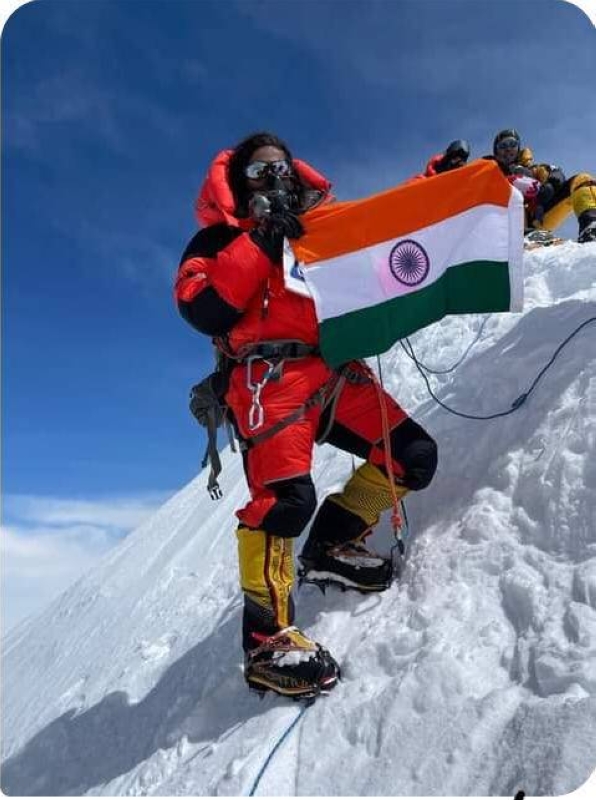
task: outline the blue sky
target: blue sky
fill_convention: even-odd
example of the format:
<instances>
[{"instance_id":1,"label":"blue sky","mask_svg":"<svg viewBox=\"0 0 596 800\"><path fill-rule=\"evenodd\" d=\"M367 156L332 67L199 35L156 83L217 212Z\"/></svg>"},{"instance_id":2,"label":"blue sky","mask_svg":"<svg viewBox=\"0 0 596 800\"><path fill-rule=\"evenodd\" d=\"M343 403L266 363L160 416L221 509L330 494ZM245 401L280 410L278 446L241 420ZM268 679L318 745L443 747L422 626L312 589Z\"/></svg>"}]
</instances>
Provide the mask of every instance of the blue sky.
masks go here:
<instances>
[{"instance_id":1,"label":"blue sky","mask_svg":"<svg viewBox=\"0 0 596 800\"><path fill-rule=\"evenodd\" d=\"M5 25L2 40L2 392L3 520L12 541L4 565L15 585L22 585L15 553L27 564L28 546L44 544L44 564L72 556L77 571L72 542L84 553L102 553L161 501L196 475L204 444L187 408L188 388L210 369L210 343L183 323L172 301L172 282L182 250L195 229L193 201L211 156L254 130L270 129L286 139L296 155L310 161L330 178L340 199L362 196L393 186L422 168L428 158L454 138L469 138L475 157L489 152L495 131L515 125L539 159L560 164L570 176L580 170L596 172L594 77L596 70L596 31L581 10L561 0L262 0L89 0L45 0L21 6ZM575 236L575 224L567 224L564 232Z\"/></svg>"}]
</instances>

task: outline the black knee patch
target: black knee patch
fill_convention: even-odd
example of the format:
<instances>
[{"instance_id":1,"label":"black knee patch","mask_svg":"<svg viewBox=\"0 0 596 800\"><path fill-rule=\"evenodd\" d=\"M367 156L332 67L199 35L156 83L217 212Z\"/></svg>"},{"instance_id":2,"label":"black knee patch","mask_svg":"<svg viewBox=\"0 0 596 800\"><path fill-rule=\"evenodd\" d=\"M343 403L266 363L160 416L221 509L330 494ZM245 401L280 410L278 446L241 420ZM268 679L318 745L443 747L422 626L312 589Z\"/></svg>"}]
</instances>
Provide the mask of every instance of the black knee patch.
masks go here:
<instances>
[{"instance_id":1,"label":"black knee patch","mask_svg":"<svg viewBox=\"0 0 596 800\"><path fill-rule=\"evenodd\" d=\"M292 538L299 536L315 511L317 502L314 484L310 475L306 475L269 484L268 488L275 492L277 503L264 517L262 523L262 528L269 534L281 537Z\"/></svg>"},{"instance_id":2,"label":"black knee patch","mask_svg":"<svg viewBox=\"0 0 596 800\"><path fill-rule=\"evenodd\" d=\"M436 443L424 429L412 419L407 419L391 432L391 440L392 458L400 463L404 469L405 474L402 478L403 485L412 490L418 490L428 487L436 471L438 460Z\"/></svg>"},{"instance_id":3,"label":"black knee patch","mask_svg":"<svg viewBox=\"0 0 596 800\"><path fill-rule=\"evenodd\" d=\"M404 485L413 490L418 490L426 488L430 483L436 471L438 460L437 445L430 437L428 441L422 440L412 443L403 453L401 459L406 471L403 481Z\"/></svg>"}]
</instances>

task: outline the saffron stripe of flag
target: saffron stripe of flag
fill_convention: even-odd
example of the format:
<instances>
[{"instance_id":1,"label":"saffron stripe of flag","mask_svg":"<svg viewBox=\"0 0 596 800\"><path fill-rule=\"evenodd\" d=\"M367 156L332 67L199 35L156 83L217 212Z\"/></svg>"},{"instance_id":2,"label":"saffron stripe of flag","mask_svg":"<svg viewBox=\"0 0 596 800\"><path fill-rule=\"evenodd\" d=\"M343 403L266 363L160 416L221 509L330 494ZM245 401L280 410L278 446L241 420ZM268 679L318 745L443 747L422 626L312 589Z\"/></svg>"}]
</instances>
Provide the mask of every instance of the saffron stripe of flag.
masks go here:
<instances>
[{"instance_id":1,"label":"saffron stripe of flag","mask_svg":"<svg viewBox=\"0 0 596 800\"><path fill-rule=\"evenodd\" d=\"M306 235L292 244L316 307L322 354L331 365L384 352L398 340L450 314L520 311L522 307L523 198L508 182L494 163L481 161L435 178L401 186L366 199L316 209L304 216Z\"/></svg>"}]
</instances>

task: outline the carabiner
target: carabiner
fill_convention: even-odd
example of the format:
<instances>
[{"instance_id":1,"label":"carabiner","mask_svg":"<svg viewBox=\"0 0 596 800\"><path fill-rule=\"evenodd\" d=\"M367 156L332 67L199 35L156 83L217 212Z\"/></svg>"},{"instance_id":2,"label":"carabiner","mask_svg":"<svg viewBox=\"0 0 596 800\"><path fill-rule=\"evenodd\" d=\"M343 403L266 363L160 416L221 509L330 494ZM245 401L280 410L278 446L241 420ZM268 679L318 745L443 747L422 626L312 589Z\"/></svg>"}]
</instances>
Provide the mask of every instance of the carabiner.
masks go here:
<instances>
[{"instance_id":1,"label":"carabiner","mask_svg":"<svg viewBox=\"0 0 596 800\"><path fill-rule=\"evenodd\" d=\"M252 394L252 401L248 416L248 424L249 430L253 431L260 427L264 424L264 409L261 403L260 398L261 393L268 380L270 379L276 366L270 361L257 356L250 356L247 360L246 385ZM253 381L252 370L254 360L263 361L267 366L262 378L260 381Z\"/></svg>"}]
</instances>

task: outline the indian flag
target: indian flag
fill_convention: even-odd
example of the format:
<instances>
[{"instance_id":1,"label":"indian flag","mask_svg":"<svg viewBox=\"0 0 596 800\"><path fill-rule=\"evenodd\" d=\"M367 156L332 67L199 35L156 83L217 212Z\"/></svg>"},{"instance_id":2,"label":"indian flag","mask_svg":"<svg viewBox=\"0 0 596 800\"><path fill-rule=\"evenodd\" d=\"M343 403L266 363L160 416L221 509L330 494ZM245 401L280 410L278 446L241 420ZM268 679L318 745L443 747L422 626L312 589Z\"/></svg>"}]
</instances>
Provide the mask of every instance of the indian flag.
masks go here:
<instances>
[{"instance_id":1,"label":"indian flag","mask_svg":"<svg viewBox=\"0 0 596 800\"><path fill-rule=\"evenodd\" d=\"M384 352L398 340L450 314L520 311L523 305L523 197L509 184L493 161L476 161L468 166L432 178L403 185L362 200L329 204L304 215L306 234L291 246L316 307L323 357L331 365Z\"/></svg>"}]
</instances>

